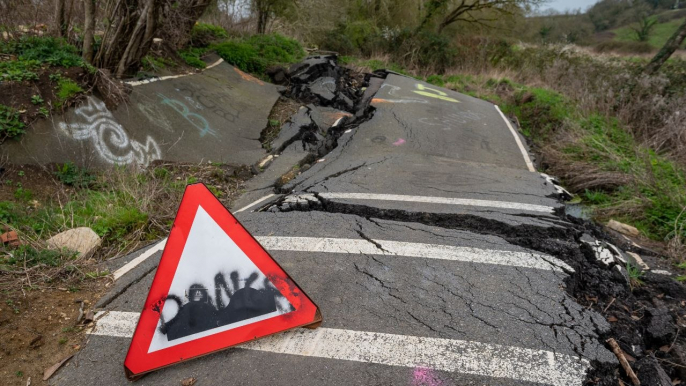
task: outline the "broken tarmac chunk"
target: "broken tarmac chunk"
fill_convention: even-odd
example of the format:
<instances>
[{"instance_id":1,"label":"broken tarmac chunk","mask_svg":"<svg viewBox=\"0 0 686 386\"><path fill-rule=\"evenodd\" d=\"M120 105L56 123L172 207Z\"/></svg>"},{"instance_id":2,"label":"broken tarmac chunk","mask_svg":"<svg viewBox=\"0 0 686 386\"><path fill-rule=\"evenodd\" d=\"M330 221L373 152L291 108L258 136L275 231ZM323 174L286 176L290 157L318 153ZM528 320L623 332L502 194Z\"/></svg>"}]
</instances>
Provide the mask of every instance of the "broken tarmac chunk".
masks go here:
<instances>
[{"instance_id":1,"label":"broken tarmac chunk","mask_svg":"<svg viewBox=\"0 0 686 386\"><path fill-rule=\"evenodd\" d=\"M643 358L636 363L636 371L641 385L646 386L672 386L671 380L664 370L662 368L655 357L650 355Z\"/></svg>"},{"instance_id":2,"label":"broken tarmac chunk","mask_svg":"<svg viewBox=\"0 0 686 386\"><path fill-rule=\"evenodd\" d=\"M653 341L654 344L658 346L670 344L674 338L676 332L676 328L674 324L674 320L669 310L666 307L662 306L657 308L649 308L645 311L650 315L650 320L646 329L646 333L648 338Z\"/></svg>"}]
</instances>

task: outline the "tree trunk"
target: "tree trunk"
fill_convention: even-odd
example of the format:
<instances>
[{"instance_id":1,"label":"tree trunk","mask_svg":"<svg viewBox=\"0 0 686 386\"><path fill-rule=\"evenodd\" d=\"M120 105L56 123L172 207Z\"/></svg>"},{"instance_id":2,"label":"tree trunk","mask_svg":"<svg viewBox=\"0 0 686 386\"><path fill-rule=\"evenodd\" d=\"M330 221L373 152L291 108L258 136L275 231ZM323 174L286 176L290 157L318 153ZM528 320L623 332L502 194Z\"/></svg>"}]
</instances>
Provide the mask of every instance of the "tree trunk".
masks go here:
<instances>
[{"instance_id":1,"label":"tree trunk","mask_svg":"<svg viewBox=\"0 0 686 386\"><path fill-rule=\"evenodd\" d=\"M94 27L95 25L95 0L84 0L84 14L85 12L84 29L83 54L82 55L84 60L90 64L92 64L93 60Z\"/></svg>"},{"instance_id":2,"label":"tree trunk","mask_svg":"<svg viewBox=\"0 0 686 386\"><path fill-rule=\"evenodd\" d=\"M684 22L670 38L645 68L644 73L648 75L651 75L657 72L662 66L681 45L686 37L686 19Z\"/></svg>"},{"instance_id":3,"label":"tree trunk","mask_svg":"<svg viewBox=\"0 0 686 386\"><path fill-rule=\"evenodd\" d=\"M156 0L148 0L145 5L141 13L134 29L130 36L129 41L123 55L118 63L115 75L117 78L121 78L129 68L138 63L147 52L151 42L155 27L155 12Z\"/></svg>"},{"instance_id":4,"label":"tree trunk","mask_svg":"<svg viewBox=\"0 0 686 386\"><path fill-rule=\"evenodd\" d=\"M268 18L268 11L262 10L258 10L258 15L257 34L264 34L266 30L266 26Z\"/></svg>"},{"instance_id":5,"label":"tree trunk","mask_svg":"<svg viewBox=\"0 0 686 386\"><path fill-rule=\"evenodd\" d=\"M117 77L121 77L129 71L134 70L140 64L140 60L146 55L151 45L153 37L157 29L159 17L162 6L162 0L112 0L107 4L106 19L110 22L107 26L103 37L102 44L94 60L94 65L112 71Z\"/></svg>"},{"instance_id":6,"label":"tree trunk","mask_svg":"<svg viewBox=\"0 0 686 386\"><path fill-rule=\"evenodd\" d=\"M177 2L175 7L169 7L165 8L162 19L164 20L161 33L161 36L170 46L180 50L186 47L190 39L192 29L198 20L205 12L213 0L183 0Z\"/></svg>"},{"instance_id":7,"label":"tree trunk","mask_svg":"<svg viewBox=\"0 0 686 386\"><path fill-rule=\"evenodd\" d=\"M55 29L57 37L62 37L66 35L66 31L65 8L65 0L55 0Z\"/></svg>"}]
</instances>

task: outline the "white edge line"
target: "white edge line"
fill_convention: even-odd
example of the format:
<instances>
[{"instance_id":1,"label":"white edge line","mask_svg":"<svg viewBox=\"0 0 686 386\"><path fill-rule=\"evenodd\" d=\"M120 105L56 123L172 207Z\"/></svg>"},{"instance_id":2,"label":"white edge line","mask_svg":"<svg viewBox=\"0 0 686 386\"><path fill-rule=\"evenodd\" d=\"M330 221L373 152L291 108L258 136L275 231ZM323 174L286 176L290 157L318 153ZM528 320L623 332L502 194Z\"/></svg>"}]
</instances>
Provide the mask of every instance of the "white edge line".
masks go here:
<instances>
[{"instance_id":1,"label":"white edge line","mask_svg":"<svg viewBox=\"0 0 686 386\"><path fill-rule=\"evenodd\" d=\"M530 172L537 172L531 160L527 151L523 145L520 138L518 134L510 122L502 112L499 107L500 106L495 105L496 110L498 111L500 115L503 119L514 137L517 144L524 158L526 164Z\"/></svg>"},{"instance_id":2,"label":"white edge line","mask_svg":"<svg viewBox=\"0 0 686 386\"><path fill-rule=\"evenodd\" d=\"M319 194L320 197L332 199L372 200L387 201L414 202L422 203L456 205L497 208L516 210L522 210L549 213L554 213L555 208L550 206L512 202L458 198L445 197L401 195L385 194L361 193L346 193L324 192Z\"/></svg>"},{"instance_id":3,"label":"white edge line","mask_svg":"<svg viewBox=\"0 0 686 386\"><path fill-rule=\"evenodd\" d=\"M301 329L293 330L243 344L236 348L266 352L377 364L410 368L423 367L435 370L488 377L503 378L556 386L565 386L582 383L591 364L588 360L544 350L462 340L319 327L315 330ZM139 316L136 312L109 311L97 324L91 335L108 336L126 338L133 336Z\"/></svg>"},{"instance_id":4,"label":"white edge line","mask_svg":"<svg viewBox=\"0 0 686 386\"><path fill-rule=\"evenodd\" d=\"M270 194L268 195L263 197L239 209L232 213L239 213L244 211L276 195L274 194Z\"/></svg>"},{"instance_id":5,"label":"white edge line","mask_svg":"<svg viewBox=\"0 0 686 386\"><path fill-rule=\"evenodd\" d=\"M497 250L434 244L429 244L375 239L371 241L361 239L302 237L268 236L256 236L257 241L266 249L270 251L283 251L378 255L400 257L410 257L496 265L565 272L574 272L573 268L555 257L526 251L517 251Z\"/></svg>"},{"instance_id":6,"label":"white edge line","mask_svg":"<svg viewBox=\"0 0 686 386\"><path fill-rule=\"evenodd\" d=\"M168 238L165 238L147 250L139 256L129 262L117 270L113 273L113 277L115 281L140 264L153 255L157 252L164 249Z\"/></svg>"},{"instance_id":7,"label":"white edge line","mask_svg":"<svg viewBox=\"0 0 686 386\"><path fill-rule=\"evenodd\" d=\"M141 85L170 79L174 79L198 74L200 74L196 72L191 73L181 74L159 77L137 81L123 82L134 87ZM201 73L218 65L224 61L220 58L215 62L205 67L200 73Z\"/></svg>"}]
</instances>

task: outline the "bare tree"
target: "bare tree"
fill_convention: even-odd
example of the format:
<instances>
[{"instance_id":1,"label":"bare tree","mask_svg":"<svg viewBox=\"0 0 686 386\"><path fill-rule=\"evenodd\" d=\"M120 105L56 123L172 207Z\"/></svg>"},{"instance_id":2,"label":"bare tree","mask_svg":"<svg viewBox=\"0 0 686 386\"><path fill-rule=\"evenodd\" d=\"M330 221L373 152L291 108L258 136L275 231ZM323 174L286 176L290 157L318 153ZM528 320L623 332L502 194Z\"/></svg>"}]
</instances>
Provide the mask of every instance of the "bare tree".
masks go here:
<instances>
[{"instance_id":1,"label":"bare tree","mask_svg":"<svg viewBox=\"0 0 686 386\"><path fill-rule=\"evenodd\" d=\"M65 0L55 0L55 29L56 35L61 37L66 35L67 29L66 9L65 4Z\"/></svg>"},{"instance_id":2,"label":"bare tree","mask_svg":"<svg viewBox=\"0 0 686 386\"><path fill-rule=\"evenodd\" d=\"M162 0L110 0L107 4L105 13L108 21L102 43L94 62L96 66L112 71L116 77L121 78L127 71L134 70L149 50L155 33L159 25L159 17L162 7Z\"/></svg>"},{"instance_id":3,"label":"bare tree","mask_svg":"<svg viewBox=\"0 0 686 386\"><path fill-rule=\"evenodd\" d=\"M95 4L95 0L84 0L84 30L83 51L82 56L85 61L89 63L93 63L93 49L94 37L95 15L96 8Z\"/></svg>"},{"instance_id":4,"label":"bare tree","mask_svg":"<svg viewBox=\"0 0 686 386\"><path fill-rule=\"evenodd\" d=\"M162 21L161 37L172 47L178 50L184 48L188 43L194 25L207 9L214 0L180 0L173 3L170 2L164 5Z\"/></svg>"},{"instance_id":5,"label":"bare tree","mask_svg":"<svg viewBox=\"0 0 686 386\"><path fill-rule=\"evenodd\" d=\"M662 66L681 45L686 37L686 20L685 20L650 62L644 69L644 73L649 74L653 74L658 71Z\"/></svg>"},{"instance_id":6,"label":"bare tree","mask_svg":"<svg viewBox=\"0 0 686 386\"><path fill-rule=\"evenodd\" d=\"M654 27L657 22L657 19L649 17L650 16L646 16L641 18L638 22L638 26L631 28L634 32L637 41L642 42L648 41L648 39Z\"/></svg>"},{"instance_id":7,"label":"bare tree","mask_svg":"<svg viewBox=\"0 0 686 386\"><path fill-rule=\"evenodd\" d=\"M257 34L263 34L266 32L269 22L278 16L282 16L288 11L295 6L297 0L251 0L251 9L257 18Z\"/></svg>"},{"instance_id":8,"label":"bare tree","mask_svg":"<svg viewBox=\"0 0 686 386\"><path fill-rule=\"evenodd\" d=\"M486 26L491 26L487 23L496 21L499 17L506 16L512 16L524 9L544 3L547 0L428 0L425 6L425 15L417 30L418 31L423 28L436 17L441 16L441 20L438 25L437 32L440 33L447 27L452 24L459 21Z\"/></svg>"}]
</instances>

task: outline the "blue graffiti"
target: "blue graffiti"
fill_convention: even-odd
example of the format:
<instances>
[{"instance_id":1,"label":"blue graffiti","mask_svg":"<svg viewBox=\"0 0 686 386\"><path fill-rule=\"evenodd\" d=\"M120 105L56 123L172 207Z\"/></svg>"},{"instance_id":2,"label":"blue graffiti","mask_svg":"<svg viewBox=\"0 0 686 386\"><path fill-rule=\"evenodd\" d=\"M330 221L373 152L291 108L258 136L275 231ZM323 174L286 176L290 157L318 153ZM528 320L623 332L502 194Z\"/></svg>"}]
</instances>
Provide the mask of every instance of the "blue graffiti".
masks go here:
<instances>
[{"instance_id":1,"label":"blue graffiti","mask_svg":"<svg viewBox=\"0 0 686 386\"><path fill-rule=\"evenodd\" d=\"M180 114L192 125L200 131L200 137L204 137L205 135L209 134L216 137L217 133L210 126L206 119L200 115L196 113L190 112L188 107L183 103L177 100L171 99L162 94L158 94L159 97L162 98L162 104L165 104L171 107Z\"/></svg>"}]
</instances>

